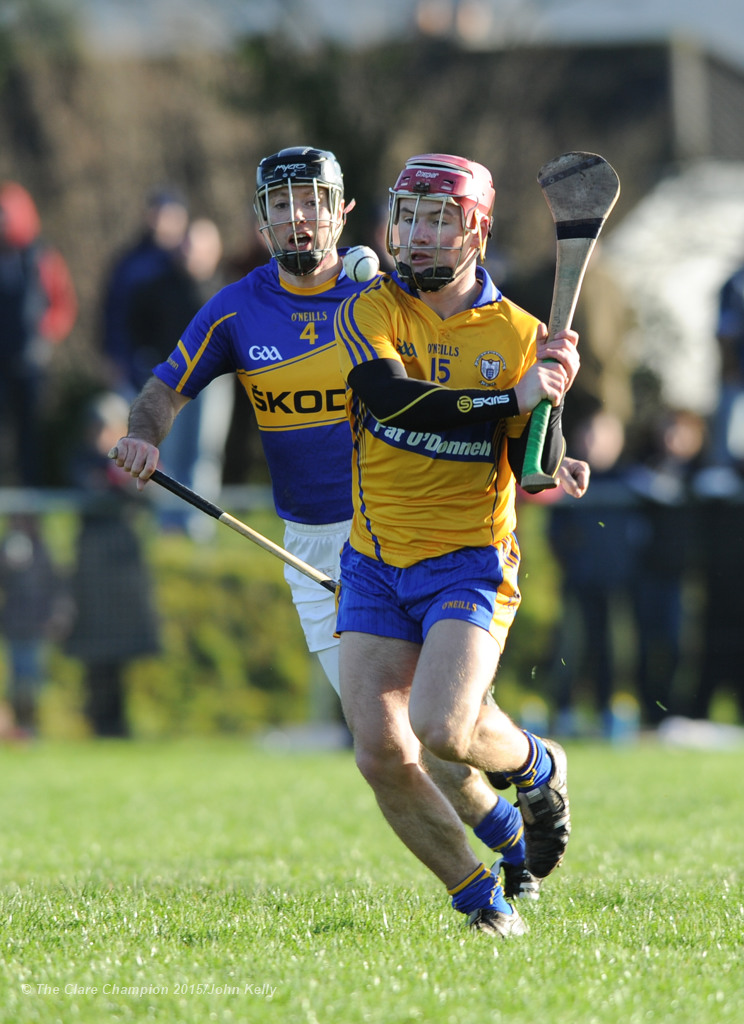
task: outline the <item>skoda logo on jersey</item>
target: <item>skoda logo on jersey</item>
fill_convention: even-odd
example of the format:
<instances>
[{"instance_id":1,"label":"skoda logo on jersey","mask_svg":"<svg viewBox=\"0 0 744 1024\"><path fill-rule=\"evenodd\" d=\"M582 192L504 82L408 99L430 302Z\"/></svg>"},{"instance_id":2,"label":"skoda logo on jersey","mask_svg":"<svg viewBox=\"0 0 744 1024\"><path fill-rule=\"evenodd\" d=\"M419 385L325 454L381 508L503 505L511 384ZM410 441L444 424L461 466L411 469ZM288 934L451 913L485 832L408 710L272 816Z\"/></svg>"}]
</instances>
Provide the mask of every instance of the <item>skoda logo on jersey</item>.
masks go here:
<instances>
[{"instance_id":1,"label":"skoda logo on jersey","mask_svg":"<svg viewBox=\"0 0 744 1024\"><path fill-rule=\"evenodd\" d=\"M397 338L396 343L396 349L403 358L412 359L416 357L416 353L415 346L409 342Z\"/></svg>"},{"instance_id":2,"label":"skoda logo on jersey","mask_svg":"<svg viewBox=\"0 0 744 1024\"><path fill-rule=\"evenodd\" d=\"M501 371L505 369L505 362L502 356L496 352L487 352L479 355L474 365L478 368L481 375L481 384L487 385L493 383L498 377Z\"/></svg>"},{"instance_id":3,"label":"skoda logo on jersey","mask_svg":"<svg viewBox=\"0 0 744 1024\"><path fill-rule=\"evenodd\" d=\"M251 360L258 361L280 361L282 358L281 354L275 346L251 346L249 350L249 356Z\"/></svg>"}]
</instances>

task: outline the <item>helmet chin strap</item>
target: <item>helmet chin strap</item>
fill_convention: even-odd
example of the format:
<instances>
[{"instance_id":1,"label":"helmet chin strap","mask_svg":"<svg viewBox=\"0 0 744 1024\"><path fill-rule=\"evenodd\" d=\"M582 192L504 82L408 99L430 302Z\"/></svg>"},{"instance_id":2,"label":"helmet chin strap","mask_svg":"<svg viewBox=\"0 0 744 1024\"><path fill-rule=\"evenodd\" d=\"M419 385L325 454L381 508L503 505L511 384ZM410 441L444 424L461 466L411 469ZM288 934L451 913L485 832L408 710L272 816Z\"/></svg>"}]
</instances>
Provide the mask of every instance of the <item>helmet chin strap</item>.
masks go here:
<instances>
[{"instance_id":1,"label":"helmet chin strap","mask_svg":"<svg viewBox=\"0 0 744 1024\"><path fill-rule=\"evenodd\" d=\"M423 292L432 292L437 291L453 281L455 275L451 268L445 266L435 273L435 268L428 268L421 273L415 273L409 264L398 262L397 269L402 279L408 284Z\"/></svg>"},{"instance_id":2,"label":"helmet chin strap","mask_svg":"<svg viewBox=\"0 0 744 1024\"><path fill-rule=\"evenodd\" d=\"M274 257L284 270L293 276L300 277L310 274L319 266L326 254L322 250L300 251L282 251L278 253Z\"/></svg>"},{"instance_id":3,"label":"helmet chin strap","mask_svg":"<svg viewBox=\"0 0 744 1024\"><path fill-rule=\"evenodd\" d=\"M405 282L422 292L436 292L453 282L463 274L475 257L475 249L464 261L453 270L451 267L431 267L419 273L413 271L410 265L402 262L396 261L398 273Z\"/></svg>"}]
</instances>

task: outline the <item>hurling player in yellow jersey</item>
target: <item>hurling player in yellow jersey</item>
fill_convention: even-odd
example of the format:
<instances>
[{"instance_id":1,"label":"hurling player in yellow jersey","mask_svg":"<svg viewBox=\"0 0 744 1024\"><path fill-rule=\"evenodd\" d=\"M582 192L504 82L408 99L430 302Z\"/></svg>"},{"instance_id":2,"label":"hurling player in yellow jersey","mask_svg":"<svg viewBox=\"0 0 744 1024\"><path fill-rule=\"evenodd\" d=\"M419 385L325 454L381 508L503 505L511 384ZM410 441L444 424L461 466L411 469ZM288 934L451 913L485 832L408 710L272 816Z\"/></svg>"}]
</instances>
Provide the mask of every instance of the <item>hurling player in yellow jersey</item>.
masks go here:
<instances>
[{"instance_id":1,"label":"hurling player in yellow jersey","mask_svg":"<svg viewBox=\"0 0 744 1024\"><path fill-rule=\"evenodd\" d=\"M514 785L525 825L526 869L541 880L561 862L570 831L565 752L557 744L523 731L496 706L485 702L520 598L517 583L519 550L515 536L515 475L519 475L531 410L544 398L553 406L543 460L544 471L560 475L568 492L580 497L589 482L586 465L565 458L560 416L563 398L580 368L576 332L564 331L548 342L546 326L501 295L481 264L491 227L495 195L489 170L477 163L443 153L410 158L391 191L387 246L396 268L338 307L336 331L353 439L353 518L350 539L342 554L338 620L342 704L355 741L357 765L373 789L383 814L402 841L447 886L454 908L466 914L472 928L501 936L524 933L526 926L491 870L478 860L452 807L421 769L421 747L444 760L482 770L498 786Z\"/></svg>"},{"instance_id":2,"label":"hurling player in yellow jersey","mask_svg":"<svg viewBox=\"0 0 744 1024\"><path fill-rule=\"evenodd\" d=\"M167 360L157 366L130 411L129 434L116 443L117 463L137 477L141 488L158 463L160 445L178 412L218 374L236 372L253 406L273 485L275 508L285 523L284 546L297 557L337 578L339 552L348 535L352 511L352 440L344 405L344 387L334 343L333 322L339 303L366 287L349 279L342 271L343 249L336 248L350 204L345 204L343 176L333 153L312 147L290 147L262 159L258 168L254 205L260 229L272 259L212 297L186 328ZM505 880L513 895L537 895L537 883L524 869L525 847L520 814L506 798L498 797L476 769L429 757L427 766L461 817L485 844L503 855ZM334 596L290 567L284 571L311 651L316 653L332 685L338 693L338 639L334 637L336 613Z\"/></svg>"}]
</instances>

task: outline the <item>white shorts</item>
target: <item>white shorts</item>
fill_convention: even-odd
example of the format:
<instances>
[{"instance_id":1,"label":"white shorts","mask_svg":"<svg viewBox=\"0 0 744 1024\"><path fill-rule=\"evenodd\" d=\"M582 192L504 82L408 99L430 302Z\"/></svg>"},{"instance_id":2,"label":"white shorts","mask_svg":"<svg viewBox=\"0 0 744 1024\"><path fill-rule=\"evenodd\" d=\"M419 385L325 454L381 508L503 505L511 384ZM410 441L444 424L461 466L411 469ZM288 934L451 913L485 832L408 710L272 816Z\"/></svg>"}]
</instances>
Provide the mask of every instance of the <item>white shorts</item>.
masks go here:
<instances>
[{"instance_id":1,"label":"white shorts","mask_svg":"<svg viewBox=\"0 0 744 1024\"><path fill-rule=\"evenodd\" d=\"M337 652L333 650L333 660L321 653L338 647L339 641L334 635L336 620L335 595L291 566L284 564L284 576L290 587L293 602L296 607L309 651L319 654L322 665L331 683L338 692L338 673L334 668ZM331 524L309 525L285 521L284 546L291 554L338 581L340 569L340 552L349 535L351 521Z\"/></svg>"}]
</instances>

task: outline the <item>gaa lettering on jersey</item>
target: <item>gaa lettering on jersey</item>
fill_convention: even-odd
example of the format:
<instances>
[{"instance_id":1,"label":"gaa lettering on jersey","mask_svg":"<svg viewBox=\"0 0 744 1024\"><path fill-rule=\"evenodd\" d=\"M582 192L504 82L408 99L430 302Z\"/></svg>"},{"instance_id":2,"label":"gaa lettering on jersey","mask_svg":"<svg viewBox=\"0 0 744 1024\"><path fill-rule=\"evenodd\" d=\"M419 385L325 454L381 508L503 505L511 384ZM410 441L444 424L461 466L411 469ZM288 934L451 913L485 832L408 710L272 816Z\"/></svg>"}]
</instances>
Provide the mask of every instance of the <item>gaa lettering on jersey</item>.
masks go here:
<instances>
[{"instance_id":1,"label":"gaa lettering on jersey","mask_svg":"<svg viewBox=\"0 0 744 1024\"><path fill-rule=\"evenodd\" d=\"M313 415L323 412L338 412L345 409L345 389L340 389L283 391L279 392L263 391L252 383L250 391L250 397L257 411L278 415Z\"/></svg>"},{"instance_id":2,"label":"gaa lettering on jersey","mask_svg":"<svg viewBox=\"0 0 744 1024\"><path fill-rule=\"evenodd\" d=\"M249 358L256 361L282 361L282 355L275 346L258 346L254 345L249 348Z\"/></svg>"},{"instance_id":3,"label":"gaa lettering on jersey","mask_svg":"<svg viewBox=\"0 0 744 1024\"><path fill-rule=\"evenodd\" d=\"M416 358L417 353L414 345L397 337L395 348L404 359L412 359Z\"/></svg>"},{"instance_id":4,"label":"gaa lettering on jersey","mask_svg":"<svg viewBox=\"0 0 744 1024\"><path fill-rule=\"evenodd\" d=\"M506 369L505 361L502 355L497 352L486 352L479 355L474 364L478 368L481 375L481 384L486 385L492 384L498 377L501 372Z\"/></svg>"}]
</instances>

